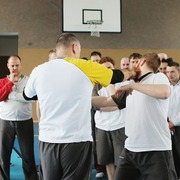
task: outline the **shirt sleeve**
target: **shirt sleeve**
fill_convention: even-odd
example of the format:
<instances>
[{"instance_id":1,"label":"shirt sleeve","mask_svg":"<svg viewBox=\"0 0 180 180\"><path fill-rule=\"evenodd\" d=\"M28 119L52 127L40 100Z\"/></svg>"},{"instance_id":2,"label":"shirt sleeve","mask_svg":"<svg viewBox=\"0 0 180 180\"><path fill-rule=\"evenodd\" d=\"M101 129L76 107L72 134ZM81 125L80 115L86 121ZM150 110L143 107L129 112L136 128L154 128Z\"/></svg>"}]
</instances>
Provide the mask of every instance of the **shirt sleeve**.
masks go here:
<instances>
[{"instance_id":1,"label":"shirt sleeve","mask_svg":"<svg viewBox=\"0 0 180 180\"><path fill-rule=\"evenodd\" d=\"M100 84L105 87L109 85L111 83L115 83L120 82L124 79L124 75L123 74L120 70L112 71L112 70L105 67L95 62L85 60L81 59L76 59L67 57L65 60L75 65L86 74L92 83L93 85L98 84Z\"/></svg>"},{"instance_id":2,"label":"shirt sleeve","mask_svg":"<svg viewBox=\"0 0 180 180\"><path fill-rule=\"evenodd\" d=\"M11 91L14 84L13 85L13 81L12 83L8 78L3 78L5 79L1 79L0 82L0 101L2 101L6 100L8 96Z\"/></svg>"}]
</instances>

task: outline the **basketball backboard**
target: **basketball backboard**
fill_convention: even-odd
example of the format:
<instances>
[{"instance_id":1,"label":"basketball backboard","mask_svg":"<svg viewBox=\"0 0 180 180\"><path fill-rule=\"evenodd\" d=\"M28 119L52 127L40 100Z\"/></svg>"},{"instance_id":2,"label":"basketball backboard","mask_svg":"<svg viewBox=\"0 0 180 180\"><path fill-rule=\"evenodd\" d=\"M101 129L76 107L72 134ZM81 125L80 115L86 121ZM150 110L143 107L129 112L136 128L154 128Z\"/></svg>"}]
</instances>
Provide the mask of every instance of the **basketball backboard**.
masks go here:
<instances>
[{"instance_id":1,"label":"basketball backboard","mask_svg":"<svg viewBox=\"0 0 180 180\"><path fill-rule=\"evenodd\" d=\"M93 27L94 28L99 30L97 31L104 32L121 32L121 4L121 0L63 0L63 32L91 32Z\"/></svg>"}]
</instances>

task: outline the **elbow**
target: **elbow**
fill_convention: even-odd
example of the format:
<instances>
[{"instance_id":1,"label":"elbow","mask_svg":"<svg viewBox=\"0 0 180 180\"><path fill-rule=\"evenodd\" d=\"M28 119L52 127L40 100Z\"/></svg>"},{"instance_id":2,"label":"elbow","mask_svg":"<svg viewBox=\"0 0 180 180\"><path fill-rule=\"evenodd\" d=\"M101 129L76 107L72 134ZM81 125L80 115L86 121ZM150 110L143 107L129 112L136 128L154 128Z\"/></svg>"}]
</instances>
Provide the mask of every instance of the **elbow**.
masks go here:
<instances>
[{"instance_id":1,"label":"elbow","mask_svg":"<svg viewBox=\"0 0 180 180\"><path fill-rule=\"evenodd\" d=\"M165 88L163 93L161 93L162 99L166 99L169 98L169 97L171 93L170 87L168 86L169 87Z\"/></svg>"},{"instance_id":2,"label":"elbow","mask_svg":"<svg viewBox=\"0 0 180 180\"><path fill-rule=\"evenodd\" d=\"M23 96L26 101L34 100L38 100L37 95L32 97L32 98L27 97L23 89Z\"/></svg>"},{"instance_id":3,"label":"elbow","mask_svg":"<svg viewBox=\"0 0 180 180\"><path fill-rule=\"evenodd\" d=\"M29 100L31 99L27 97L24 91L23 92L23 96L25 100Z\"/></svg>"},{"instance_id":4,"label":"elbow","mask_svg":"<svg viewBox=\"0 0 180 180\"><path fill-rule=\"evenodd\" d=\"M162 99L168 99L169 97L170 96L166 93L165 92L162 96Z\"/></svg>"}]
</instances>

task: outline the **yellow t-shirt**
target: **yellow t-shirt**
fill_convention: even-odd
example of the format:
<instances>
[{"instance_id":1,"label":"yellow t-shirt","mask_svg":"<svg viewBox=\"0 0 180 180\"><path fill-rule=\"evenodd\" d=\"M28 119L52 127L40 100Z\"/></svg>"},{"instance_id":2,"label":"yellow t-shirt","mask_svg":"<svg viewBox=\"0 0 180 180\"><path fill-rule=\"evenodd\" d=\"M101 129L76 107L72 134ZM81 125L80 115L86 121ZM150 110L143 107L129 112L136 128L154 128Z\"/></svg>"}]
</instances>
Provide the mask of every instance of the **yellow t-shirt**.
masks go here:
<instances>
[{"instance_id":1,"label":"yellow t-shirt","mask_svg":"<svg viewBox=\"0 0 180 180\"><path fill-rule=\"evenodd\" d=\"M68 57L67 57L63 59L73 64L83 71L88 77L91 81L93 85L98 84L100 84L105 87L109 85L111 81L113 73L113 71L112 70L105 67L95 62L89 60L89 61L81 59L72 58Z\"/></svg>"}]
</instances>

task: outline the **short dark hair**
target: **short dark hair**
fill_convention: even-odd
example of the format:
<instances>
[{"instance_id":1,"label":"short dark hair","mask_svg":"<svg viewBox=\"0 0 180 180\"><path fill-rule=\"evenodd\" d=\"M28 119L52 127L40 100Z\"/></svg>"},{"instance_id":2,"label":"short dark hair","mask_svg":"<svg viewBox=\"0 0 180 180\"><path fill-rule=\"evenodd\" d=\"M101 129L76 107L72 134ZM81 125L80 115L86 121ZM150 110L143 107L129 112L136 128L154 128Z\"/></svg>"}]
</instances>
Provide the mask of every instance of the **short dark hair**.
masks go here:
<instances>
[{"instance_id":1,"label":"short dark hair","mask_svg":"<svg viewBox=\"0 0 180 180\"><path fill-rule=\"evenodd\" d=\"M13 57L15 57L19 59L21 63L21 59L20 56L16 55L12 55L8 58L7 62L9 62L9 59Z\"/></svg>"},{"instance_id":2,"label":"short dark hair","mask_svg":"<svg viewBox=\"0 0 180 180\"><path fill-rule=\"evenodd\" d=\"M79 41L76 36L70 33L62 33L59 37L56 42L56 47L61 46L63 46L67 48L68 47L73 43L76 42L80 43L79 42Z\"/></svg>"},{"instance_id":3,"label":"short dark hair","mask_svg":"<svg viewBox=\"0 0 180 180\"><path fill-rule=\"evenodd\" d=\"M129 59L134 58L138 58L139 59L143 56L141 54L137 53L132 53L129 57Z\"/></svg>"},{"instance_id":4,"label":"short dark hair","mask_svg":"<svg viewBox=\"0 0 180 180\"><path fill-rule=\"evenodd\" d=\"M98 55L101 59L102 55L101 53L97 51L93 51L92 53L91 51L90 57L93 56L97 56Z\"/></svg>"},{"instance_id":5,"label":"short dark hair","mask_svg":"<svg viewBox=\"0 0 180 180\"><path fill-rule=\"evenodd\" d=\"M174 59L170 58L164 59L164 58L160 61L163 63L167 63L168 64L174 61L172 60Z\"/></svg>"},{"instance_id":6,"label":"short dark hair","mask_svg":"<svg viewBox=\"0 0 180 180\"><path fill-rule=\"evenodd\" d=\"M159 67L161 62L159 57L158 54L154 53L148 53L142 56L142 57L146 59L146 62L149 68L150 67L153 71L155 73L156 73Z\"/></svg>"},{"instance_id":7,"label":"short dark hair","mask_svg":"<svg viewBox=\"0 0 180 180\"><path fill-rule=\"evenodd\" d=\"M175 66L179 71L180 67L180 66L178 62L172 61L173 62L169 62L168 65L170 67Z\"/></svg>"}]
</instances>

